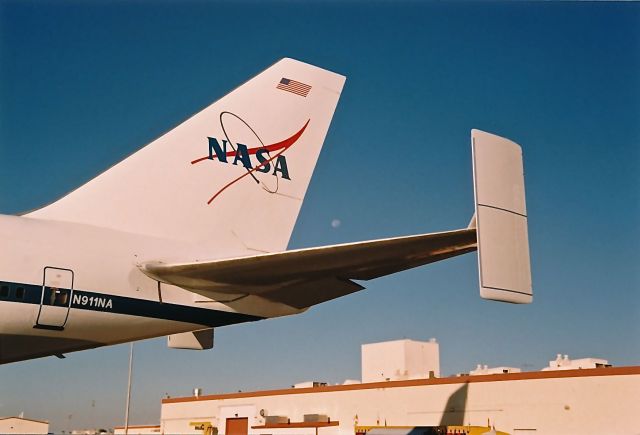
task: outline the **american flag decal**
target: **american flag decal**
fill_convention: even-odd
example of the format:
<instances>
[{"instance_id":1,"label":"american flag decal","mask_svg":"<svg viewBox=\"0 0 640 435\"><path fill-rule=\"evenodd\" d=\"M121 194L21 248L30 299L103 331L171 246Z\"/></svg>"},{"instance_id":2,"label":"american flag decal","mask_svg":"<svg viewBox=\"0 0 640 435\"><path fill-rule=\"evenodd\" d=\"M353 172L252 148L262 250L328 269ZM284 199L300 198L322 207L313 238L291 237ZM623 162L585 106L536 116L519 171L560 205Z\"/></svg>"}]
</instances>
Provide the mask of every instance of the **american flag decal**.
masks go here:
<instances>
[{"instance_id":1,"label":"american flag decal","mask_svg":"<svg viewBox=\"0 0 640 435\"><path fill-rule=\"evenodd\" d=\"M301 96L306 97L311 89L311 86L297 81L286 78L282 78L275 88L293 93Z\"/></svg>"}]
</instances>

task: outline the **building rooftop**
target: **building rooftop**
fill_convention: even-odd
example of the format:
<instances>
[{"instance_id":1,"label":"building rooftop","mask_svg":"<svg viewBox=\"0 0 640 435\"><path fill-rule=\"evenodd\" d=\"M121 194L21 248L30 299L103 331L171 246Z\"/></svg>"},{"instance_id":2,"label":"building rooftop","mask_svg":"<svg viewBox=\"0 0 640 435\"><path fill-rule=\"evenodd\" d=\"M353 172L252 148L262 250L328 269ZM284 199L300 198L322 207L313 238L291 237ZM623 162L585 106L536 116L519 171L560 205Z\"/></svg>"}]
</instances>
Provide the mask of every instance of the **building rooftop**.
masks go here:
<instances>
[{"instance_id":1,"label":"building rooftop","mask_svg":"<svg viewBox=\"0 0 640 435\"><path fill-rule=\"evenodd\" d=\"M556 371L546 371L492 374L469 376L458 376L439 378L387 381L345 385L331 385L303 388L294 388L218 394L210 395L168 398L162 399L162 403L172 403L252 397L315 393L356 390L423 386L449 384L459 384L485 382L513 381L543 379L598 376L635 375L640 374L640 366L631 366L627 367L607 367L588 369L575 369Z\"/></svg>"}]
</instances>

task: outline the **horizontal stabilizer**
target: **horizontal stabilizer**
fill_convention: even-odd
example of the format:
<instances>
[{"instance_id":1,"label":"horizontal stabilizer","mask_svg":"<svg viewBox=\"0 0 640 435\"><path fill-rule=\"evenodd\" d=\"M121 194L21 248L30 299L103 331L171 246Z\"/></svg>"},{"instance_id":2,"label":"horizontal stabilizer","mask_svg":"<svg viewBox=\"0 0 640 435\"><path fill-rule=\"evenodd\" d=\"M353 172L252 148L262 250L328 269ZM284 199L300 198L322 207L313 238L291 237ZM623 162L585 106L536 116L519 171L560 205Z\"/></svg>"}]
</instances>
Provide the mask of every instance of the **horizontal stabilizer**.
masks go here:
<instances>
[{"instance_id":1,"label":"horizontal stabilizer","mask_svg":"<svg viewBox=\"0 0 640 435\"><path fill-rule=\"evenodd\" d=\"M472 140L474 171L475 211L475 224L477 232L480 287L481 298L516 303L530 303L532 299L532 291L524 181L522 151L519 145L501 137L477 130L472 130Z\"/></svg>"},{"instance_id":2,"label":"horizontal stabilizer","mask_svg":"<svg viewBox=\"0 0 640 435\"><path fill-rule=\"evenodd\" d=\"M364 288L351 280L367 280L470 252L476 250L476 232L474 228L452 231L296 250L214 261L204 261L180 264L148 263L141 266L142 271L153 279L178 286L216 300L222 295L241 297L249 295L301 309L357 291Z\"/></svg>"}]
</instances>

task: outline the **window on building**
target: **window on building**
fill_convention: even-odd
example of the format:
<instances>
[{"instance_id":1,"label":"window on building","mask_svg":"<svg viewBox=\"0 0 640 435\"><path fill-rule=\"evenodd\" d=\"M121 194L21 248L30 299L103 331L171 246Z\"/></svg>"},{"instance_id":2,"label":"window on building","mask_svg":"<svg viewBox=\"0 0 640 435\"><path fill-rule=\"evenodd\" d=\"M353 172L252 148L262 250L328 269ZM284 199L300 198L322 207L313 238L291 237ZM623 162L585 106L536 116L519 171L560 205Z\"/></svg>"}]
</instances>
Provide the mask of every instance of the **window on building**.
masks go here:
<instances>
[{"instance_id":1,"label":"window on building","mask_svg":"<svg viewBox=\"0 0 640 435\"><path fill-rule=\"evenodd\" d=\"M9 286L4 284L3 284L1 285L0 286L0 298L8 298L9 294Z\"/></svg>"},{"instance_id":2,"label":"window on building","mask_svg":"<svg viewBox=\"0 0 640 435\"><path fill-rule=\"evenodd\" d=\"M24 287L17 287L16 290L16 298L19 299L24 299L25 293L25 291Z\"/></svg>"}]
</instances>

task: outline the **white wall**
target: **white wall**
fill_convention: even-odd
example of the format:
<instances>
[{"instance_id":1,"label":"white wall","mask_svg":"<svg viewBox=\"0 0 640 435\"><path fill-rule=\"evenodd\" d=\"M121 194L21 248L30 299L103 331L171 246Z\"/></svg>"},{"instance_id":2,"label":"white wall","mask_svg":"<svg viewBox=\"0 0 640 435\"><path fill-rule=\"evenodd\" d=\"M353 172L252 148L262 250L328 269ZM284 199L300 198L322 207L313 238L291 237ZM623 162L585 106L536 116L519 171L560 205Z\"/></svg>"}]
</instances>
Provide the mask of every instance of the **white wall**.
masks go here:
<instances>
[{"instance_id":1,"label":"white wall","mask_svg":"<svg viewBox=\"0 0 640 435\"><path fill-rule=\"evenodd\" d=\"M6 418L0 419L0 434L47 434L49 429L49 424L46 422L42 422L19 418L17 417Z\"/></svg>"},{"instance_id":2,"label":"white wall","mask_svg":"<svg viewBox=\"0 0 640 435\"><path fill-rule=\"evenodd\" d=\"M160 434L161 432L160 426L152 425L133 425L128 427L128 432L127 430L128 435L147 435ZM115 427L114 430L114 435L124 435L125 431L124 427Z\"/></svg>"}]
</instances>

